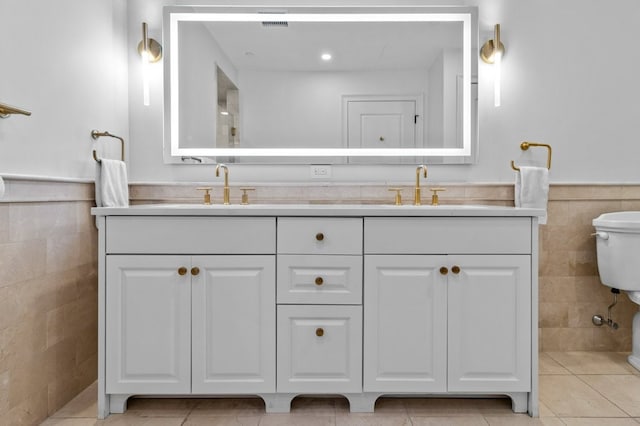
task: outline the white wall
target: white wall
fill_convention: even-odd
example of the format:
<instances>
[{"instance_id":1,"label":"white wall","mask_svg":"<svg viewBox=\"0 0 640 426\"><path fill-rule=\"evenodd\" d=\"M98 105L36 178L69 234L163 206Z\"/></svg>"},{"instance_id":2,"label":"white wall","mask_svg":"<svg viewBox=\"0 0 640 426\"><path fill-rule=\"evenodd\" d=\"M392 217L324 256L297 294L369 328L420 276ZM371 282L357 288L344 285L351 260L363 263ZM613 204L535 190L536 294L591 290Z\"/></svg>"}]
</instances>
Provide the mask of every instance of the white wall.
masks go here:
<instances>
[{"instance_id":1,"label":"white wall","mask_svg":"<svg viewBox=\"0 0 640 426\"><path fill-rule=\"evenodd\" d=\"M457 166L435 165L430 168L430 181L509 182L514 178L508 162L520 157L519 142L524 139L549 143L554 147L552 182L640 182L638 130L640 87L636 81L640 71L637 42L640 38L640 1L632 0L606 2L599 0L406 0L407 4L470 4L479 6L481 42L491 37L494 23L501 23L503 40L507 49L503 67L503 92L501 108L493 108L491 66L479 63L480 150L477 164ZM93 176L91 129L96 128L124 136L128 142L131 180L136 181L214 181L212 166L164 165L162 151L162 63L152 65L151 107L143 107L139 63L135 50L143 20L149 23L151 37L161 40L162 4L200 4L200 0L56 0L12 1L0 2L0 55L3 65L0 83L0 101L31 110L34 116L0 120L0 174L28 174L83 178ZM405 166L344 166L334 166L333 181L411 181L412 172ZM233 165L231 176L234 181L306 181L309 175L307 166L288 167ZM120 17L126 6L128 40L123 40ZM300 3L345 4L342 0L308 0ZM385 0L352 0L352 4L385 4ZM277 5L282 1L257 0L253 3ZM128 94L122 80L127 68L128 63ZM127 95L130 128L127 133Z\"/></svg>"},{"instance_id":2,"label":"white wall","mask_svg":"<svg viewBox=\"0 0 640 426\"><path fill-rule=\"evenodd\" d=\"M101 151L104 144L118 156L120 144L114 139L101 139L97 144L89 137L92 129L104 130L128 138L127 61L123 50L126 45L125 0L32 0L28 1L2 0L0 4L0 76L0 101L33 112L30 117L16 115L0 120L0 174L35 175L68 178L94 178L94 164L90 153L97 145Z\"/></svg>"},{"instance_id":3,"label":"white wall","mask_svg":"<svg viewBox=\"0 0 640 426\"><path fill-rule=\"evenodd\" d=\"M551 180L555 182L640 182L640 147L637 122L640 115L640 87L637 82L640 66L637 42L640 38L640 2L636 0L617 0L613 2L598 0L467 0L406 1L415 4L467 4L479 6L481 44L492 36L494 23L501 23L503 40L507 50L503 66L503 94L501 108L493 108L492 67L481 62L479 68L479 107L480 149L477 165L437 166L430 167L430 179L434 181L506 182L514 180L508 161L520 159L519 141L528 140L550 143L554 149ZM164 165L162 161L162 110L159 104L145 111L136 93L131 96L131 135L134 140L131 171L133 178L140 181L168 181L213 180L211 166ZM410 181L412 173L406 166L370 167L372 166L334 166L334 181ZM307 167L281 167L235 165L231 173L232 180L283 180L306 181L309 175ZM146 8L154 10L146 18L158 30L161 25L159 2L151 0L128 0L130 18ZM338 0L319 0L312 3L345 4ZM139 21L129 23L129 31L138 31ZM154 98L161 97L161 84L155 87ZM544 159L544 149L524 155L538 154ZM262 0L259 4L277 4L282 2ZM386 4L381 0L371 0L368 4ZM351 4L364 4L362 0Z\"/></svg>"}]
</instances>

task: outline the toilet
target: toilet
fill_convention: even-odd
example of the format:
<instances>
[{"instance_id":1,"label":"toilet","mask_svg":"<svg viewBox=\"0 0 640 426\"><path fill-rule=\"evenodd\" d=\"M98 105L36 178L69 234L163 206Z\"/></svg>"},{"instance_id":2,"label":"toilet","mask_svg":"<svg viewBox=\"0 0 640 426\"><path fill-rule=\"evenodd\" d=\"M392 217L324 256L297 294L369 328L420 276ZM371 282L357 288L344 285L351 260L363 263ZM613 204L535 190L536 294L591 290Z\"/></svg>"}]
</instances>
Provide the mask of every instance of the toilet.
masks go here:
<instances>
[{"instance_id":1,"label":"toilet","mask_svg":"<svg viewBox=\"0 0 640 426\"><path fill-rule=\"evenodd\" d=\"M601 282L608 287L615 288L625 292L631 301L640 305L640 211L625 211L623 212L605 213L594 219L592 223L595 229L598 268ZM629 363L640 371L640 311L634 315L632 327L632 353L628 358Z\"/></svg>"}]
</instances>

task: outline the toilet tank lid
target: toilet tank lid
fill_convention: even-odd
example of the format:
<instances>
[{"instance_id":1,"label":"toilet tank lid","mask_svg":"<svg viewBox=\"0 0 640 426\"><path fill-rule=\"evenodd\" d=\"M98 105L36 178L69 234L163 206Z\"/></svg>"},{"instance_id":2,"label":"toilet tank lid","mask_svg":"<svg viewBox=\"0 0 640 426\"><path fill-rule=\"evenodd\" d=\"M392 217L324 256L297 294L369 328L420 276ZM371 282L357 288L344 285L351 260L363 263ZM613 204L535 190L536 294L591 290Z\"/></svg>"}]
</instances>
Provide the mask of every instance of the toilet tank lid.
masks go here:
<instances>
[{"instance_id":1,"label":"toilet tank lid","mask_svg":"<svg viewBox=\"0 0 640 426\"><path fill-rule=\"evenodd\" d=\"M594 219L592 223L596 229L606 228L611 230L623 232L625 230L632 232L640 232L640 211L625 211L619 212L605 213Z\"/></svg>"}]
</instances>

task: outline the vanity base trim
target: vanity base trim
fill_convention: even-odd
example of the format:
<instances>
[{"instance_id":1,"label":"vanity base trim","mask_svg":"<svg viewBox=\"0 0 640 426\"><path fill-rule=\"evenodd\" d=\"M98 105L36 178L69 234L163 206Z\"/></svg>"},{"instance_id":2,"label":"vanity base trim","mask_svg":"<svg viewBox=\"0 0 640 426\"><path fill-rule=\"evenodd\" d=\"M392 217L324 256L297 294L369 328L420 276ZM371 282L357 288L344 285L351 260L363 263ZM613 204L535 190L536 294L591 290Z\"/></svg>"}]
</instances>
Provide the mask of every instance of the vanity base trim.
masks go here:
<instances>
[{"instance_id":1,"label":"vanity base trim","mask_svg":"<svg viewBox=\"0 0 640 426\"><path fill-rule=\"evenodd\" d=\"M536 417L528 403L529 397L529 392L522 392L502 393L494 395L488 395L484 393L460 394L446 393L441 394L401 393L386 394L382 393L366 393L359 393L313 394L315 396L342 396L349 401L350 413L374 413L377 400L383 396L402 398L487 398L505 396L510 397L512 404L512 412L517 413L529 413L531 417ZM299 396L306 396L312 394L300 393L269 393L265 394L229 395L200 395L196 394L180 395L160 395L156 397L169 398L230 398L235 396L246 397L259 397L265 402L265 412L269 414L274 413L290 413L292 400ZM109 412L99 413L98 418L103 419L110 414L121 414L126 411L128 399L134 394L109 394L105 396L109 401ZM145 399L154 397L145 395Z\"/></svg>"}]
</instances>

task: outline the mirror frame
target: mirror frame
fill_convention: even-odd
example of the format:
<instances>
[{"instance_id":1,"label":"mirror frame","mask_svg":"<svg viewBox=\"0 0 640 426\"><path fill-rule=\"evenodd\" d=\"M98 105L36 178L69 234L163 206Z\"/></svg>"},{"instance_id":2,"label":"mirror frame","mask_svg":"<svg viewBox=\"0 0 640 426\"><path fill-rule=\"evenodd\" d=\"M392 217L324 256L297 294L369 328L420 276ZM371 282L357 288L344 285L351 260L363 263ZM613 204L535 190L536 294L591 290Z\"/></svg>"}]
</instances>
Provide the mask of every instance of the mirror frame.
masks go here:
<instances>
[{"instance_id":1,"label":"mirror frame","mask_svg":"<svg viewBox=\"0 0 640 426\"><path fill-rule=\"evenodd\" d=\"M478 19L477 6L393 6L339 7L333 6L321 7L315 6L311 7L299 6L282 8L245 6L165 6L163 12L163 42L165 47L164 70L164 142L165 162L184 164L184 158L211 157L302 157L312 163L314 157L422 157L440 158L435 162L442 163L442 157L454 158L454 163L467 164L475 161L478 140L477 129L472 129L471 105L472 83L477 77L478 59ZM463 26L463 148L267 148L179 148L179 80L178 23L190 21L223 22L260 22L265 20L265 13L269 13L269 19L293 22L461 22Z\"/></svg>"}]
</instances>

